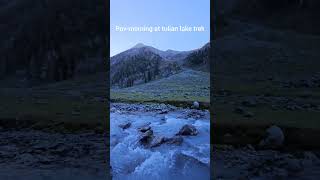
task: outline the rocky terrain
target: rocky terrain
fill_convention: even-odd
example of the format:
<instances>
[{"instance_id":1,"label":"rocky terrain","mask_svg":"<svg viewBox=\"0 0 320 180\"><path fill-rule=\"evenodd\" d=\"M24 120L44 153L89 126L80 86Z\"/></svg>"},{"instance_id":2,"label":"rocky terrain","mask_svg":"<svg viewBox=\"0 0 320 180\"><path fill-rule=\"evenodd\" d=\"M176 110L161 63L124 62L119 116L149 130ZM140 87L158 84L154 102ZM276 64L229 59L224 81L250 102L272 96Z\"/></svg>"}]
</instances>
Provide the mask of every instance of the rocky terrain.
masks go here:
<instances>
[{"instance_id":1,"label":"rocky terrain","mask_svg":"<svg viewBox=\"0 0 320 180\"><path fill-rule=\"evenodd\" d=\"M129 168L133 166L140 167L131 175L147 175L156 177L160 169L170 173L174 168L169 171L163 168L169 166L165 166L168 148L173 151L177 150L175 158L179 169L184 164L189 168L188 163L179 164L178 162L191 162L198 166L192 166L192 171L188 171L190 177L198 172L208 172L207 161L211 154L211 171L213 179L318 179L320 167L319 150L305 150L293 149L273 150L267 147L261 148L255 145L213 145L209 155L209 148L205 151L191 147L203 145L209 142L208 127L205 122L208 121L209 115L208 111L178 108L170 105L158 104L150 104L146 105L140 104L113 104L110 109L114 122L111 122L112 131L110 144L112 152L111 161L113 171L120 172L127 172L123 167ZM105 134L85 129L76 133L57 131L51 128L44 130L36 130L27 124L19 123L19 126L6 126L2 123L0 133L2 140L0 144L1 168L0 177L4 179L41 179L45 178L58 179L67 179L75 177L79 179L107 179L107 170L109 166L107 159L106 139L109 137ZM286 139L285 133L278 130L271 130L269 135L259 140L262 141L274 138L281 141L278 136L284 135ZM143 171L141 169L153 169L149 167L157 167L157 170ZM119 161L120 157L131 158L131 160ZM132 164L132 162L141 162L141 164ZM127 147L129 151L120 150ZM186 155L179 156L179 152ZM124 156L123 152L129 155Z\"/></svg>"},{"instance_id":2,"label":"rocky terrain","mask_svg":"<svg viewBox=\"0 0 320 180\"><path fill-rule=\"evenodd\" d=\"M315 180L319 178L320 174L319 175L320 166L319 151L314 152L310 151L297 151L285 152L270 150L257 150L251 145L239 148L233 146L223 145L213 145L212 160L212 179L219 179L223 180L234 179L260 179L264 180L271 179L296 179Z\"/></svg>"},{"instance_id":3,"label":"rocky terrain","mask_svg":"<svg viewBox=\"0 0 320 180\"><path fill-rule=\"evenodd\" d=\"M0 0L0 95L1 102L0 107L0 179L28 179L32 180L43 179L108 179L109 165L107 157L108 150L106 142L107 136L105 131L107 127L105 119L107 112L107 96L108 62L104 60L108 55L108 50L107 38L108 34L107 21L107 3L102 1L72 0L68 1L60 0L36 0L32 1L24 0Z\"/></svg>"},{"instance_id":4,"label":"rocky terrain","mask_svg":"<svg viewBox=\"0 0 320 180\"><path fill-rule=\"evenodd\" d=\"M209 71L209 44L207 44L203 47L196 50L182 52L170 50L165 51L159 50L153 47L144 45L140 43L132 48L121 53L111 57L110 64L110 76L111 86L115 88L124 88L147 83L156 80L162 79L178 73L183 71L186 69L193 69L203 71Z\"/></svg>"},{"instance_id":5,"label":"rocky terrain","mask_svg":"<svg viewBox=\"0 0 320 180\"><path fill-rule=\"evenodd\" d=\"M83 179L108 179L108 172L109 164L107 163L106 148L106 143L107 135L95 133L94 131L85 131L77 133L70 133L48 132L34 130L27 128L19 128L7 129L1 128L0 133L1 138L0 149L0 165L1 169L0 174L0 179L16 179L39 180L47 178L54 179L68 179L72 178Z\"/></svg>"},{"instance_id":6,"label":"rocky terrain","mask_svg":"<svg viewBox=\"0 0 320 180\"><path fill-rule=\"evenodd\" d=\"M60 82L47 84L30 88L22 88L11 82L4 80L0 81L0 97L1 101L0 108L0 165L1 169L0 174L0 179L28 179L32 180L51 179L109 179L108 144L108 130L108 124L106 120L108 113L106 77L107 72L93 75Z\"/></svg>"},{"instance_id":7,"label":"rocky terrain","mask_svg":"<svg viewBox=\"0 0 320 180\"><path fill-rule=\"evenodd\" d=\"M132 49L139 52L128 55L119 54L111 58L111 72L110 70L111 85L121 87L130 87L139 84L150 82L150 81L167 77L180 71L182 69L175 63L165 61L162 57L156 54L149 49L145 47L136 48Z\"/></svg>"},{"instance_id":8,"label":"rocky terrain","mask_svg":"<svg viewBox=\"0 0 320 180\"><path fill-rule=\"evenodd\" d=\"M178 178L189 179L209 179L210 175L210 116L208 110L199 110L199 104L195 103L192 108L181 108L170 105L153 103L138 104L112 103L110 111L110 141L111 161L112 171L114 179L174 179Z\"/></svg>"},{"instance_id":9,"label":"rocky terrain","mask_svg":"<svg viewBox=\"0 0 320 180\"><path fill-rule=\"evenodd\" d=\"M209 59L210 45L208 42L206 45L199 49L192 52L188 55L184 61L183 65L192 69L199 70L203 71L210 72L210 64Z\"/></svg>"}]
</instances>

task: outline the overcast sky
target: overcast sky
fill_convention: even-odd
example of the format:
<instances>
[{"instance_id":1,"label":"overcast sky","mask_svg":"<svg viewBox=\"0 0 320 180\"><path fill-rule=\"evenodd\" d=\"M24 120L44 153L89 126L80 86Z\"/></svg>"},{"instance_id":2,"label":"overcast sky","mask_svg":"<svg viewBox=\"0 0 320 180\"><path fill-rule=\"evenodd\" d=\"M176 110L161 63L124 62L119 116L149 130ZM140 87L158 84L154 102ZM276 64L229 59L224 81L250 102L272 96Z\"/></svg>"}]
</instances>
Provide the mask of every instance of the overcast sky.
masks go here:
<instances>
[{"instance_id":1,"label":"overcast sky","mask_svg":"<svg viewBox=\"0 0 320 180\"><path fill-rule=\"evenodd\" d=\"M142 43L163 50L169 49L182 51L196 49L209 42L210 36L210 0L111 0L111 15L110 20L111 24L110 29L111 34L110 35L111 40L110 49L111 56L115 55L134 46L139 43ZM203 26L206 30L202 32L127 32L129 31L123 32L116 31L116 26L126 27L135 26L139 27L144 26L152 27L157 26Z\"/></svg>"}]
</instances>

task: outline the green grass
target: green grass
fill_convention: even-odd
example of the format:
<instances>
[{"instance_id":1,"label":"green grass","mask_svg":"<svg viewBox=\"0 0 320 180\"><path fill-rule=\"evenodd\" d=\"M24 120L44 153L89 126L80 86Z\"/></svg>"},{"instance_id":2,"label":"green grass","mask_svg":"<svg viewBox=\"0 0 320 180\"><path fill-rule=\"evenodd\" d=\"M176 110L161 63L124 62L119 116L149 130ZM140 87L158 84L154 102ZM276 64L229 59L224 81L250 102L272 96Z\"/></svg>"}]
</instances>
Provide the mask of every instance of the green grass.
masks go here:
<instances>
[{"instance_id":1,"label":"green grass","mask_svg":"<svg viewBox=\"0 0 320 180\"><path fill-rule=\"evenodd\" d=\"M196 101L206 103L210 103L210 84L209 73L191 70L187 70L178 74L159 80L154 81L149 83L122 89L111 89L110 96L112 101L138 102L191 102Z\"/></svg>"},{"instance_id":2,"label":"green grass","mask_svg":"<svg viewBox=\"0 0 320 180\"><path fill-rule=\"evenodd\" d=\"M217 105L213 108L214 110L214 121L218 124L231 124L235 125L248 124L259 126L269 126L273 124L286 127L297 127L301 128L320 129L319 112L313 111L296 111L282 110L284 109L278 110L272 110L266 107L259 107L247 108L249 111L254 113L254 117L250 118L243 117L241 114L234 113L231 106L221 105Z\"/></svg>"},{"instance_id":3,"label":"green grass","mask_svg":"<svg viewBox=\"0 0 320 180\"><path fill-rule=\"evenodd\" d=\"M8 89L3 88L0 94L1 103L0 106L0 120L3 124L8 121L17 121L17 126L24 121L30 122L30 126L36 126L43 129L48 128L52 130L59 130L63 129L76 130L97 130L101 131L107 129L109 116L107 102L107 88L105 78L102 74L98 74L74 80L70 80L52 84L35 87L31 89L14 88ZM97 99L98 97L103 99Z\"/></svg>"},{"instance_id":4,"label":"green grass","mask_svg":"<svg viewBox=\"0 0 320 180\"><path fill-rule=\"evenodd\" d=\"M63 97L52 96L39 99L35 99L26 97L21 102L21 97L8 96L4 97L0 97L2 99L2 103L0 107L1 111L0 116L0 120L6 120L29 121L36 122L37 124L46 127L56 128L51 124L57 124L62 123L72 128L78 126L85 126L93 128L104 128L99 126L106 126L108 117L108 110L105 102L94 102L87 100L80 100L70 99Z\"/></svg>"},{"instance_id":5,"label":"green grass","mask_svg":"<svg viewBox=\"0 0 320 180\"><path fill-rule=\"evenodd\" d=\"M268 94L272 96L293 97L300 97L306 95L308 95L315 98L320 99L320 87L308 88L287 88L276 82L268 81L268 80L256 82L250 82L249 80L245 80L230 78L222 77L218 77L216 78L217 86L221 89L223 89L228 90L235 94L246 96L261 95Z\"/></svg>"}]
</instances>

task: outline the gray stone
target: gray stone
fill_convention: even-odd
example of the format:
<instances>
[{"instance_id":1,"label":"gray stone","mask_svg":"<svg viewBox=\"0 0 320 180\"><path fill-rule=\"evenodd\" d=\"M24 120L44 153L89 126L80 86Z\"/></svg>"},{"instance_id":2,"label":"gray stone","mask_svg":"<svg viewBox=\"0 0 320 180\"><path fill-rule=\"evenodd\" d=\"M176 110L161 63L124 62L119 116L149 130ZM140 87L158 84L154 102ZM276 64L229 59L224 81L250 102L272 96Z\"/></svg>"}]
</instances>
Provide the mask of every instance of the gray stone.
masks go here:
<instances>
[{"instance_id":1,"label":"gray stone","mask_svg":"<svg viewBox=\"0 0 320 180\"><path fill-rule=\"evenodd\" d=\"M199 102L195 101L196 102L193 102L192 108L197 109L199 109L200 105Z\"/></svg>"},{"instance_id":2,"label":"gray stone","mask_svg":"<svg viewBox=\"0 0 320 180\"><path fill-rule=\"evenodd\" d=\"M184 125L176 135L189 136L194 136L198 134L198 132L196 128L194 127L196 126L190 125Z\"/></svg>"},{"instance_id":3,"label":"gray stone","mask_svg":"<svg viewBox=\"0 0 320 180\"><path fill-rule=\"evenodd\" d=\"M260 142L260 146L267 148L277 148L283 145L285 137L283 132L280 127L276 126L270 126L266 131L266 137Z\"/></svg>"},{"instance_id":4,"label":"gray stone","mask_svg":"<svg viewBox=\"0 0 320 180\"><path fill-rule=\"evenodd\" d=\"M152 142L151 143L150 147L157 147L161 145L165 142L166 138L162 136L154 138Z\"/></svg>"},{"instance_id":5,"label":"gray stone","mask_svg":"<svg viewBox=\"0 0 320 180\"><path fill-rule=\"evenodd\" d=\"M141 135L139 142L144 145L146 145L150 143L153 137L153 132L151 129L147 131Z\"/></svg>"},{"instance_id":6,"label":"gray stone","mask_svg":"<svg viewBox=\"0 0 320 180\"><path fill-rule=\"evenodd\" d=\"M149 126L149 123L137 129L141 132L144 133L152 128Z\"/></svg>"},{"instance_id":7,"label":"gray stone","mask_svg":"<svg viewBox=\"0 0 320 180\"><path fill-rule=\"evenodd\" d=\"M127 129L131 127L131 123L130 122L123 124L120 125L118 126L124 130Z\"/></svg>"},{"instance_id":8,"label":"gray stone","mask_svg":"<svg viewBox=\"0 0 320 180\"><path fill-rule=\"evenodd\" d=\"M157 147L163 144L168 144L181 145L183 141L183 138L180 136L176 136L169 138L161 136L159 137L154 138L152 142L151 143L150 147Z\"/></svg>"},{"instance_id":9,"label":"gray stone","mask_svg":"<svg viewBox=\"0 0 320 180\"><path fill-rule=\"evenodd\" d=\"M175 136L171 138L166 138L165 141L167 144L171 144L180 145L183 143L183 138L180 136Z\"/></svg>"}]
</instances>

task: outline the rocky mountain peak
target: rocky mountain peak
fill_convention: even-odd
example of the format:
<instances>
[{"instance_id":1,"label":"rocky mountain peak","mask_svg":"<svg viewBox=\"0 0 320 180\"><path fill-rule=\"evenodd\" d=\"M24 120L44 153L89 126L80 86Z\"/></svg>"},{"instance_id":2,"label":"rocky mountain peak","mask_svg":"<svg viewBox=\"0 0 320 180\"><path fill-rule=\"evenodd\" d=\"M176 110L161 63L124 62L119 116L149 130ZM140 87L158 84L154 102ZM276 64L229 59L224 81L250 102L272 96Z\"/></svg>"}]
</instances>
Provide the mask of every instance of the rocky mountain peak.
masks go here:
<instances>
[{"instance_id":1,"label":"rocky mountain peak","mask_svg":"<svg viewBox=\"0 0 320 180\"><path fill-rule=\"evenodd\" d=\"M140 43L136 44L133 48L139 48L146 47L146 45L142 43Z\"/></svg>"}]
</instances>

